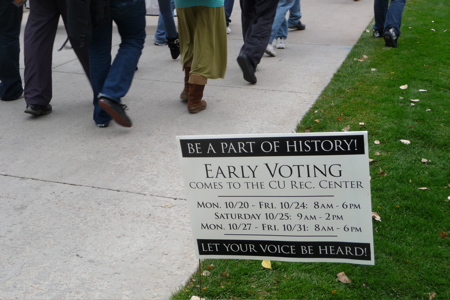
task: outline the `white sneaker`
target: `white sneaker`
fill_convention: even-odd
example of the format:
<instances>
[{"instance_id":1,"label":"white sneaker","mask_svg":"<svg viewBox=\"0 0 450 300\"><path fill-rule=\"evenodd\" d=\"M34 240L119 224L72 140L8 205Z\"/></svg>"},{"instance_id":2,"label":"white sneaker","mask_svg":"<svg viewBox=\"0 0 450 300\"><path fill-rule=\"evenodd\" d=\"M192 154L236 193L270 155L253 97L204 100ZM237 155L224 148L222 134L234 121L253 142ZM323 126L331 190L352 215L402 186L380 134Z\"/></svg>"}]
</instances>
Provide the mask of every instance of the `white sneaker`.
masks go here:
<instances>
[{"instance_id":1,"label":"white sneaker","mask_svg":"<svg viewBox=\"0 0 450 300\"><path fill-rule=\"evenodd\" d=\"M285 47L285 39L283 38L277 38L276 41L276 46L274 46L278 49L285 49L286 45Z\"/></svg>"},{"instance_id":2,"label":"white sneaker","mask_svg":"<svg viewBox=\"0 0 450 300\"><path fill-rule=\"evenodd\" d=\"M276 56L276 52L274 50L272 45L271 44L267 44L269 45L266 47L265 53L272 57L275 57Z\"/></svg>"},{"instance_id":3,"label":"white sneaker","mask_svg":"<svg viewBox=\"0 0 450 300\"><path fill-rule=\"evenodd\" d=\"M231 31L230 27L227 27L226 29L226 33L229 34L231 33Z\"/></svg>"}]
</instances>

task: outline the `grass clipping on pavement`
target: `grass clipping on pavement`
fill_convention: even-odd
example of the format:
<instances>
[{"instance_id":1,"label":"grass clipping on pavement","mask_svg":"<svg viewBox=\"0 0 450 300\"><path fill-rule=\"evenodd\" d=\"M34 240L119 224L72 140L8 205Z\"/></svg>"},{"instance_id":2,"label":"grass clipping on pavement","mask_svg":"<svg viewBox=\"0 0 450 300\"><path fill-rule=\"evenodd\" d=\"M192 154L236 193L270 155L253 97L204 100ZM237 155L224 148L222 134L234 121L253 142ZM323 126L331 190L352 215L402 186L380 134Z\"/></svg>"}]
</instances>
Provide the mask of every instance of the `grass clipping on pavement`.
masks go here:
<instances>
[{"instance_id":1,"label":"grass clipping on pavement","mask_svg":"<svg viewBox=\"0 0 450 300\"><path fill-rule=\"evenodd\" d=\"M328 86L298 126L297 132L369 131L369 154L371 161L372 210L376 213L373 223L375 250L375 266L364 266L347 264L271 262L271 268L262 267L261 261L233 260L203 260L200 269L172 299L190 299L195 295L207 299L432 299L450 299L450 168L450 22L450 1L438 0L431 5L426 0L409 0L405 8L401 35L398 49L384 47L384 40L373 38L370 24ZM341 280L343 275L349 280Z\"/></svg>"}]
</instances>

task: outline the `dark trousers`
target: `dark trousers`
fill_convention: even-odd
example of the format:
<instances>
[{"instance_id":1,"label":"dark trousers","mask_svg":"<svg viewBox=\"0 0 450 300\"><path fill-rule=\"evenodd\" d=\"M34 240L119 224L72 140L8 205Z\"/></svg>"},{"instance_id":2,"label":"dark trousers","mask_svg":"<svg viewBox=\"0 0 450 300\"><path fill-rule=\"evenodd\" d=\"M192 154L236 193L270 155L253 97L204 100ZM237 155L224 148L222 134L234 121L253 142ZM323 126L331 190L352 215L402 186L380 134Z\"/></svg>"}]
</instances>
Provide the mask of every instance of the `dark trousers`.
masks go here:
<instances>
[{"instance_id":1,"label":"dark trousers","mask_svg":"<svg viewBox=\"0 0 450 300\"><path fill-rule=\"evenodd\" d=\"M20 44L19 40L21 25L23 11L23 7L18 7L10 1L2 0L0 3L0 100L14 100L19 98L23 91L21 78L19 68L19 64Z\"/></svg>"},{"instance_id":2,"label":"dark trousers","mask_svg":"<svg viewBox=\"0 0 450 300\"><path fill-rule=\"evenodd\" d=\"M268 44L271 33L273 21L275 16L278 3L278 0L240 0L242 29L244 44L240 50L240 54L246 54L255 68L259 64L261 59Z\"/></svg>"},{"instance_id":3,"label":"dark trousers","mask_svg":"<svg viewBox=\"0 0 450 300\"><path fill-rule=\"evenodd\" d=\"M65 25L67 24L66 0L30 0L30 12L24 34L24 45L25 67L24 73L25 89L24 93L27 104L44 105L48 104L52 98L52 58L53 46L60 16L61 16ZM74 39L69 40L77 56L80 61L87 76L89 77L89 67L88 50L86 46L80 48L80 43Z\"/></svg>"}]
</instances>

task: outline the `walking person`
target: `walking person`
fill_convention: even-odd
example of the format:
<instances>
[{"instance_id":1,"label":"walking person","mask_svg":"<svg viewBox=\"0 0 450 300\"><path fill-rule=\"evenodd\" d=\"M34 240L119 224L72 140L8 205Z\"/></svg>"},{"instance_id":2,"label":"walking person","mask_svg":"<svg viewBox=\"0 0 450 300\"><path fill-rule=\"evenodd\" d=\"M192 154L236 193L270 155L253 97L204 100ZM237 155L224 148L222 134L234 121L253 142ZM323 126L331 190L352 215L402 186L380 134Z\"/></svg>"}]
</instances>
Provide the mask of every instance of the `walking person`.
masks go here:
<instances>
[{"instance_id":1,"label":"walking person","mask_svg":"<svg viewBox=\"0 0 450 300\"><path fill-rule=\"evenodd\" d=\"M132 127L132 121L125 112L126 107L122 102L122 98L126 95L130 88L135 71L144 46L146 34L145 30L146 26L146 9L145 0L109 0L109 8L106 9L109 14L109 18L99 24L93 24L92 33L92 40L89 44L89 51L91 82L94 95L94 121L98 127L107 127L112 117L119 125L126 127ZM121 41L118 52L112 61L111 51L113 27L113 21L117 26Z\"/></svg>"},{"instance_id":2,"label":"walking person","mask_svg":"<svg viewBox=\"0 0 450 300\"><path fill-rule=\"evenodd\" d=\"M22 81L19 69L20 45L19 39L23 12L23 3L20 5L16 5L10 1L1 1L0 4L0 99L4 101L10 101L19 99L23 93Z\"/></svg>"},{"instance_id":3,"label":"walking person","mask_svg":"<svg viewBox=\"0 0 450 300\"><path fill-rule=\"evenodd\" d=\"M46 115L52 113L52 107L50 103L52 99L52 51L60 17L62 17L65 27L67 22L67 7L66 0L30 0L30 11L26 25L24 35L24 60L25 64L24 75L25 86L24 93L25 99L27 106L25 112L35 116ZM80 41L69 37L72 46L84 70L85 74L89 77L89 59L86 47L81 47Z\"/></svg>"},{"instance_id":4,"label":"walking person","mask_svg":"<svg viewBox=\"0 0 450 300\"><path fill-rule=\"evenodd\" d=\"M406 4L406 0L374 0L374 7L375 23L373 27L373 36L379 38L383 37L385 41L385 45L388 47L398 48L398 39L401 34L401 30L400 29L402 20L402 16L404 8Z\"/></svg>"},{"instance_id":5,"label":"walking person","mask_svg":"<svg viewBox=\"0 0 450 300\"><path fill-rule=\"evenodd\" d=\"M256 67L260 62L266 48L269 40L278 2L278 0L240 0L241 12L242 31L244 44L241 48L237 61L243 73L243 78L254 85L257 81L255 74Z\"/></svg>"},{"instance_id":6,"label":"walking person","mask_svg":"<svg viewBox=\"0 0 450 300\"><path fill-rule=\"evenodd\" d=\"M207 104L203 99L203 92L208 79L224 78L227 64L227 43L225 13L223 0L175 0L177 11L180 42L181 59L184 72L184 88L180 96L182 101L187 101L187 108L190 113L194 114L206 109Z\"/></svg>"},{"instance_id":7,"label":"walking person","mask_svg":"<svg viewBox=\"0 0 450 300\"><path fill-rule=\"evenodd\" d=\"M226 30L227 34L229 34L231 33L231 29L229 26L229 25L231 22L231 15L233 10L234 4L234 0L224 0L225 17L226 21Z\"/></svg>"}]
</instances>

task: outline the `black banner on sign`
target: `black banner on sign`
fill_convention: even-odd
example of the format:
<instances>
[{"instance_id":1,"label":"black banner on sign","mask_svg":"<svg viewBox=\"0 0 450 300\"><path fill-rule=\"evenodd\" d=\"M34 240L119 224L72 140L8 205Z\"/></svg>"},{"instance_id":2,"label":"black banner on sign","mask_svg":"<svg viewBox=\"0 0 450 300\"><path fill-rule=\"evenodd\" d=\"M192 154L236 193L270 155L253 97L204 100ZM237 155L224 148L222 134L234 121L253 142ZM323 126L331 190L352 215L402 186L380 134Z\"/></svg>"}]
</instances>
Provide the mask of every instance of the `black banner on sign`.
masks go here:
<instances>
[{"instance_id":1,"label":"black banner on sign","mask_svg":"<svg viewBox=\"0 0 450 300\"><path fill-rule=\"evenodd\" d=\"M341 259L364 260L371 260L371 252L369 243L328 242L306 242L284 241L222 240L211 240L197 239L199 255L247 256L283 257L290 258L326 258Z\"/></svg>"},{"instance_id":2,"label":"black banner on sign","mask_svg":"<svg viewBox=\"0 0 450 300\"><path fill-rule=\"evenodd\" d=\"M209 139L181 139L180 141L183 157L243 157L247 156L251 157L264 156L302 156L306 155L310 156L317 155L352 155L365 154L364 139L364 135L335 135L331 136L290 136L255 138L231 138Z\"/></svg>"}]
</instances>

